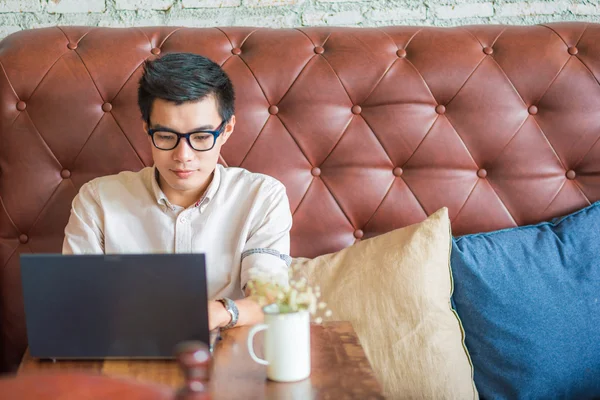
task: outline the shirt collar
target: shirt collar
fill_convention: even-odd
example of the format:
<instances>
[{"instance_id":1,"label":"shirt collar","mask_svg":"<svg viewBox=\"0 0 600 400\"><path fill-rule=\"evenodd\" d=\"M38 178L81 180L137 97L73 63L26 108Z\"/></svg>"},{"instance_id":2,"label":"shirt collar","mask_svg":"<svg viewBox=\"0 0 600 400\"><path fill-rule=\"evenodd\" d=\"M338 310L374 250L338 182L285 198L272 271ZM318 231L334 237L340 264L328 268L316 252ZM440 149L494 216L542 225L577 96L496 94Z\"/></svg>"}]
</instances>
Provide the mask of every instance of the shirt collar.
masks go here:
<instances>
[{"instance_id":1,"label":"shirt collar","mask_svg":"<svg viewBox=\"0 0 600 400\"><path fill-rule=\"evenodd\" d=\"M151 171L152 171L150 178L151 183L152 191L159 205L166 205L171 207L170 203L163 192L160 188L158 182L159 177L159 173L155 166L153 166Z\"/></svg>"},{"instance_id":2,"label":"shirt collar","mask_svg":"<svg viewBox=\"0 0 600 400\"><path fill-rule=\"evenodd\" d=\"M217 164L213 172L213 177L211 182L201 198L194 204L194 207L201 207L203 209L214 197L220 185L221 179L221 165ZM171 208L174 208L158 184L159 172L156 166L152 166L151 183L152 191L159 205L164 205Z\"/></svg>"},{"instance_id":3,"label":"shirt collar","mask_svg":"<svg viewBox=\"0 0 600 400\"><path fill-rule=\"evenodd\" d=\"M217 164L213 172L213 177L211 182L202 197L194 204L195 208L200 206L202 210L213 198L216 194L221 182L221 171L222 165Z\"/></svg>"}]
</instances>

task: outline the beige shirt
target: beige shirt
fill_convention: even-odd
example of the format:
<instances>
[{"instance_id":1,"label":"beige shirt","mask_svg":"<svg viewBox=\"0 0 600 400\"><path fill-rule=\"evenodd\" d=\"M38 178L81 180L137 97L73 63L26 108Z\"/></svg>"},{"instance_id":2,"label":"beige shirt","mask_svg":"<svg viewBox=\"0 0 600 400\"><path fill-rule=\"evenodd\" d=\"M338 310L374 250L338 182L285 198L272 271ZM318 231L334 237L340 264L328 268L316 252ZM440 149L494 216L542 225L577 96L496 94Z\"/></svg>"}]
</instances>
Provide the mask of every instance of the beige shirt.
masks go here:
<instances>
[{"instance_id":1,"label":"beige shirt","mask_svg":"<svg viewBox=\"0 0 600 400\"><path fill-rule=\"evenodd\" d=\"M289 251L290 242L289 233L292 223L289 201L283 184L271 177L238 168L227 168L217 165L211 182L202 199L187 209L171 204L157 184L155 167L147 167L138 172L125 172L95 179L83 185L73 201L70 218L65 230L63 254L174 253L205 253L208 295L210 299L225 297L236 299L243 298L243 290L251 274L257 272L262 276L269 275L283 284L287 283L290 262Z\"/></svg>"}]
</instances>

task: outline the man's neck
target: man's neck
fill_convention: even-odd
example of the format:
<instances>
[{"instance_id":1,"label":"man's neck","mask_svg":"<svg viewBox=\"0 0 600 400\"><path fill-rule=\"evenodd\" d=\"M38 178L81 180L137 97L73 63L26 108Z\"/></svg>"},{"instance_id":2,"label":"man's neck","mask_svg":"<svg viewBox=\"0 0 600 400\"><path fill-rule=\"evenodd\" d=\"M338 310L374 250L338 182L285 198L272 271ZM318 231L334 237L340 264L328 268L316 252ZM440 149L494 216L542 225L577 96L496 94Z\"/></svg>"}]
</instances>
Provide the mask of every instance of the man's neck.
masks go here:
<instances>
[{"instance_id":1,"label":"man's neck","mask_svg":"<svg viewBox=\"0 0 600 400\"><path fill-rule=\"evenodd\" d=\"M160 175L158 177L158 182L159 186L171 204L185 208L187 208L199 201L206 191L212 181L214 175L214 171L208 177L203 185L199 188L195 190L183 191L178 191L171 188L165 183Z\"/></svg>"}]
</instances>

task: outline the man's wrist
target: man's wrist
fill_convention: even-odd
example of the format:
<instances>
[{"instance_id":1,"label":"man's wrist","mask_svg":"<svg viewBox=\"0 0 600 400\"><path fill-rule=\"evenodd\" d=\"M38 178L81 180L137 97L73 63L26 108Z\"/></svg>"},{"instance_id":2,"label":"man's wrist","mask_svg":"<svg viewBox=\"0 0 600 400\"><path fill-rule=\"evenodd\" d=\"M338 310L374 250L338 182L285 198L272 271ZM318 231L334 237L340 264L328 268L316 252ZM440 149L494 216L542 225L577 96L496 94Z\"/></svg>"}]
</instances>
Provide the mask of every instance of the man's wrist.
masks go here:
<instances>
[{"instance_id":1,"label":"man's wrist","mask_svg":"<svg viewBox=\"0 0 600 400\"><path fill-rule=\"evenodd\" d=\"M225 306L221 301L217 300L215 300L218 304L222 306L220 309L219 313L219 317L218 321L220 321L218 325L219 329L224 327L231 322L232 317L230 313L226 310Z\"/></svg>"},{"instance_id":2,"label":"man's wrist","mask_svg":"<svg viewBox=\"0 0 600 400\"><path fill-rule=\"evenodd\" d=\"M226 298L222 298L217 300L219 302L223 305L223 309L225 313L223 319L223 323L219 326L225 329L232 328L237 324L238 320L239 312L237 307L234 301L230 299Z\"/></svg>"}]
</instances>

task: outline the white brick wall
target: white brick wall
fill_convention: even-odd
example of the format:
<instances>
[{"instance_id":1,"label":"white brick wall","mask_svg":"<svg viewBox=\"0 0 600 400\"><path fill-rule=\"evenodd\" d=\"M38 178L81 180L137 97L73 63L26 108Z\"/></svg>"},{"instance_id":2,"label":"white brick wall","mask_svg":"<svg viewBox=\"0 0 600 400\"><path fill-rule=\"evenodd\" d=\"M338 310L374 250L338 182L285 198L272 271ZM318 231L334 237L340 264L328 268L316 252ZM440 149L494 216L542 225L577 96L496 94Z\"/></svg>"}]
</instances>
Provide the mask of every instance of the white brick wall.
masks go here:
<instances>
[{"instance_id":1,"label":"white brick wall","mask_svg":"<svg viewBox=\"0 0 600 400\"><path fill-rule=\"evenodd\" d=\"M366 19L373 21L382 21L405 20L425 20L427 16L427 8L422 5L416 8L388 8L376 10L371 11L366 14Z\"/></svg>"},{"instance_id":2,"label":"white brick wall","mask_svg":"<svg viewBox=\"0 0 600 400\"><path fill-rule=\"evenodd\" d=\"M569 2L565 1L558 1L550 2L537 1L533 2L526 2L508 3L500 5L497 10L497 15L501 17L513 17L525 15L551 15L565 12L568 8Z\"/></svg>"},{"instance_id":3,"label":"white brick wall","mask_svg":"<svg viewBox=\"0 0 600 400\"><path fill-rule=\"evenodd\" d=\"M485 3L472 3L438 6L434 7L434 14L437 18L442 19L464 18L483 17L490 17L494 15L494 8L492 2L487 2Z\"/></svg>"},{"instance_id":4,"label":"white brick wall","mask_svg":"<svg viewBox=\"0 0 600 400\"><path fill-rule=\"evenodd\" d=\"M0 12L6 13L7 12L35 12L41 10L41 4L39 0L0 0Z\"/></svg>"},{"instance_id":5,"label":"white brick wall","mask_svg":"<svg viewBox=\"0 0 600 400\"><path fill-rule=\"evenodd\" d=\"M46 11L50 13L86 13L90 12L99 13L105 12L106 8L105 0L48 0Z\"/></svg>"},{"instance_id":6,"label":"white brick wall","mask_svg":"<svg viewBox=\"0 0 600 400\"><path fill-rule=\"evenodd\" d=\"M210 8L231 7L237 7L241 6L241 0L182 0L182 8Z\"/></svg>"},{"instance_id":7,"label":"white brick wall","mask_svg":"<svg viewBox=\"0 0 600 400\"><path fill-rule=\"evenodd\" d=\"M341 26L356 25L362 22L363 18L362 14L356 10L350 10L329 14L324 18L325 24L330 25Z\"/></svg>"},{"instance_id":8,"label":"white brick wall","mask_svg":"<svg viewBox=\"0 0 600 400\"><path fill-rule=\"evenodd\" d=\"M248 6L253 7L260 6L258 7L271 6L276 6L295 5L301 3L302 3L306 0L246 0L245 3Z\"/></svg>"},{"instance_id":9,"label":"white brick wall","mask_svg":"<svg viewBox=\"0 0 600 400\"><path fill-rule=\"evenodd\" d=\"M116 0L115 5L116 10L168 10L173 4L175 0Z\"/></svg>"},{"instance_id":10,"label":"white brick wall","mask_svg":"<svg viewBox=\"0 0 600 400\"><path fill-rule=\"evenodd\" d=\"M554 21L575 20L600 22L600 0L357 0L0 0L0 39L16 30L58 25L127 26L158 25L183 26L222 26L235 25L275 27L319 26L326 25L349 26L419 25L448 26L454 25L499 23L508 24L530 24Z\"/></svg>"},{"instance_id":11,"label":"white brick wall","mask_svg":"<svg viewBox=\"0 0 600 400\"><path fill-rule=\"evenodd\" d=\"M576 15L600 15L600 5L596 4L572 4L569 8L572 13Z\"/></svg>"}]
</instances>

